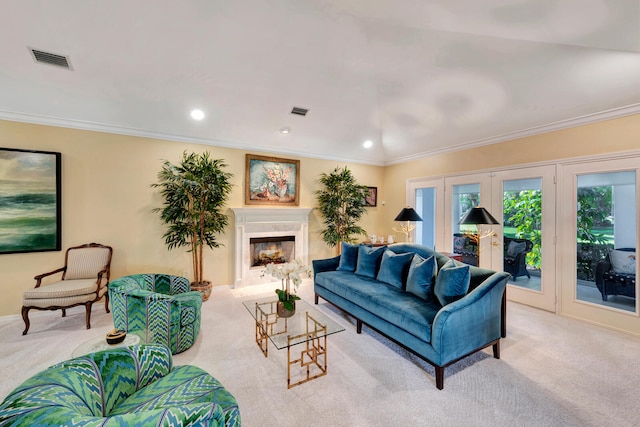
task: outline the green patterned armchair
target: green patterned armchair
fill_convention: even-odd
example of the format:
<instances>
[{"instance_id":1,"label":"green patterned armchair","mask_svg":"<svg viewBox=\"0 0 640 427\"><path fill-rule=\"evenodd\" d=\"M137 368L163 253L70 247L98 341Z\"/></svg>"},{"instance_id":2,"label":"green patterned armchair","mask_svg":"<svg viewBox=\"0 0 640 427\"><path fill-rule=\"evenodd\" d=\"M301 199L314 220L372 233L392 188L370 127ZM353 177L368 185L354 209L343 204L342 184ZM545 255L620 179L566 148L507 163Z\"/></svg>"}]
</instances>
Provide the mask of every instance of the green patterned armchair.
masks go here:
<instances>
[{"instance_id":1,"label":"green patterned armchair","mask_svg":"<svg viewBox=\"0 0 640 427\"><path fill-rule=\"evenodd\" d=\"M241 422L237 401L222 385L219 381L200 368L188 365L174 367L169 349L159 345L140 345L103 351L72 359L53 366L33 376L9 394L0 405L0 425L5 426L147 426L151 425L194 426L240 426Z\"/></svg>"},{"instance_id":2,"label":"green patterned armchair","mask_svg":"<svg viewBox=\"0 0 640 427\"><path fill-rule=\"evenodd\" d=\"M202 298L200 292L190 291L190 282L184 277L161 274L137 274L122 277L112 281L109 286L109 293L115 328L128 331L136 331L144 337L144 342L149 343L163 344L171 349L172 354L180 353L188 349L194 344L200 329Z\"/></svg>"}]
</instances>

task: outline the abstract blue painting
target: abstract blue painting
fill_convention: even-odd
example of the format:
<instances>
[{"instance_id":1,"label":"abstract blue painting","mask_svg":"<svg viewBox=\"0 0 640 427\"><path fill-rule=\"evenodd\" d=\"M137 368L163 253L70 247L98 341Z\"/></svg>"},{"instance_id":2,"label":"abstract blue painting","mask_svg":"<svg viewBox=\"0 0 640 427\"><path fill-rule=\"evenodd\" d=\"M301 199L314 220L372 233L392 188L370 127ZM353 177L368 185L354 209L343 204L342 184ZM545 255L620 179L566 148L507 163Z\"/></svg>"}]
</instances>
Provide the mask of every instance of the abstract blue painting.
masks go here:
<instances>
[{"instance_id":1,"label":"abstract blue painting","mask_svg":"<svg viewBox=\"0 0 640 427\"><path fill-rule=\"evenodd\" d=\"M59 251L61 246L61 153L12 149L0 148L0 254L28 252Z\"/></svg>"}]
</instances>

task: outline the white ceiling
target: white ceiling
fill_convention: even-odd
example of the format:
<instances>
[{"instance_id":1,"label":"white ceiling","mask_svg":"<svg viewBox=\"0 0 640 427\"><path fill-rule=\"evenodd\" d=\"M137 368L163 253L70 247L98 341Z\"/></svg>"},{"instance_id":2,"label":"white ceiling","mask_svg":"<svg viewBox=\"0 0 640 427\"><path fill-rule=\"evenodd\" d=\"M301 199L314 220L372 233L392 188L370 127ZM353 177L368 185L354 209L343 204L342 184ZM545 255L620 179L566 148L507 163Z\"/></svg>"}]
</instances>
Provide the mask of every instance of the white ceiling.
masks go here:
<instances>
[{"instance_id":1,"label":"white ceiling","mask_svg":"<svg viewBox=\"0 0 640 427\"><path fill-rule=\"evenodd\" d=\"M158 0L152 1L0 0L0 118L273 152L376 164L392 164L434 153L485 144L595 120L640 112L640 0ZM34 62L29 47L70 57L72 71ZM207 117L199 123L188 117L191 108L202 108ZM306 118L289 114L293 106L309 108ZM369 151L361 146L367 138L375 143ZM288 136L278 133L284 125L292 129Z\"/></svg>"}]
</instances>

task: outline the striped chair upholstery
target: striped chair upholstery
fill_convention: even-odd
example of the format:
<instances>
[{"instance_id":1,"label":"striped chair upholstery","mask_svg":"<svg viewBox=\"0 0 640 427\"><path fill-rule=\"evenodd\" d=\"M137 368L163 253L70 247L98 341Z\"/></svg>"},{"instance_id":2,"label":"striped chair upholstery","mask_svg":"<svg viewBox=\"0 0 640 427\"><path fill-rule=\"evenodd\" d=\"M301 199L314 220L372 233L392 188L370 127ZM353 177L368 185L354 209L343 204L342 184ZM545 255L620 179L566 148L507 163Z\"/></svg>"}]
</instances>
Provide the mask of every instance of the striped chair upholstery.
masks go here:
<instances>
[{"instance_id":1,"label":"striped chair upholstery","mask_svg":"<svg viewBox=\"0 0 640 427\"><path fill-rule=\"evenodd\" d=\"M240 426L241 421L237 401L222 385L219 381L200 368L193 366L173 366L172 357L167 347L155 345L142 345L129 347L121 347L91 354L66 361L53 366L33 376L9 394L0 406L0 426L60 426L64 425L85 426L114 426L118 425L135 426L163 425L182 426Z\"/></svg>"},{"instance_id":2,"label":"striped chair upholstery","mask_svg":"<svg viewBox=\"0 0 640 427\"><path fill-rule=\"evenodd\" d=\"M199 333L200 327L202 298L200 292L190 291L190 281L184 277L162 274L138 274L121 277L110 282L109 290L113 314L114 328L129 331L136 331L144 337L147 343L163 344L170 348L173 354L183 352L193 345Z\"/></svg>"},{"instance_id":3,"label":"striped chair upholstery","mask_svg":"<svg viewBox=\"0 0 640 427\"><path fill-rule=\"evenodd\" d=\"M108 289L112 248L96 243L92 243L69 248L66 252L65 259L65 266L50 272L35 276L36 284L34 289L24 292L23 297L22 317L25 323L25 329L22 334L27 335L30 325L28 314L30 309L47 310L56 310L61 309L63 317L66 316L66 309L74 306L85 305L85 313L86 328L90 330L90 320L92 304L105 296L105 310L109 313L109 300ZM47 285L42 286L43 278L62 272L61 280Z\"/></svg>"}]
</instances>

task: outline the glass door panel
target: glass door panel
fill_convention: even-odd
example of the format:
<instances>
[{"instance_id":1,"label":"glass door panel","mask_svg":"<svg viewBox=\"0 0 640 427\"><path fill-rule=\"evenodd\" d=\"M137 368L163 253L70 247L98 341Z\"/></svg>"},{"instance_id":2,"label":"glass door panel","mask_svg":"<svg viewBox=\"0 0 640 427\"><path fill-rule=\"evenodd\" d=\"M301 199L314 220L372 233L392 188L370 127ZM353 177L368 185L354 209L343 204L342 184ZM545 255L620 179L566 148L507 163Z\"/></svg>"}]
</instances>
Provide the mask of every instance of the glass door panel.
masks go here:
<instances>
[{"instance_id":1,"label":"glass door panel","mask_svg":"<svg viewBox=\"0 0 640 427\"><path fill-rule=\"evenodd\" d=\"M443 246L444 226L444 218L443 214L444 210L444 179L427 180L417 179L408 183L407 204L413 207L423 220L422 222L416 222L415 237L415 242L435 249L439 246Z\"/></svg>"},{"instance_id":2,"label":"glass door panel","mask_svg":"<svg viewBox=\"0 0 640 427\"><path fill-rule=\"evenodd\" d=\"M638 239L638 158L630 158L564 165L560 170L561 197L563 201L558 220L560 225L558 246L561 251L561 269L557 272L561 285L559 309L563 314L619 330L640 334L640 320L637 299L637 270L636 251Z\"/></svg>"},{"instance_id":3,"label":"glass door panel","mask_svg":"<svg viewBox=\"0 0 640 427\"><path fill-rule=\"evenodd\" d=\"M415 197L416 198L415 207L416 211L423 221L421 222L416 222L415 237L415 242L419 244L424 245L431 248L435 248L436 230L435 223L436 209L436 188L432 187L428 188L420 188L416 190Z\"/></svg>"},{"instance_id":4,"label":"glass door panel","mask_svg":"<svg viewBox=\"0 0 640 427\"><path fill-rule=\"evenodd\" d=\"M476 234L478 230L476 225L463 225L458 223L470 208L482 206L484 200L490 201L491 187L491 174L486 173L445 178L445 210L446 208L445 240L448 246L445 250L461 255L463 262L472 265L478 265L489 268L491 264L490 239L481 239L477 246L474 241L465 236L465 233ZM484 226L483 231L488 226Z\"/></svg>"},{"instance_id":5,"label":"glass door panel","mask_svg":"<svg viewBox=\"0 0 640 427\"><path fill-rule=\"evenodd\" d=\"M496 218L502 225L501 233L497 232L492 242L492 269L505 271L513 276L508 283L507 299L555 312L556 308L555 263L556 256L555 245L555 166L541 166L496 172L493 177L492 188L492 211L497 213Z\"/></svg>"},{"instance_id":6,"label":"glass door panel","mask_svg":"<svg viewBox=\"0 0 640 427\"><path fill-rule=\"evenodd\" d=\"M615 308L632 312L636 312L635 283L636 197L636 171L623 171L581 175L577 175L576 244L576 295L578 300Z\"/></svg>"},{"instance_id":7,"label":"glass door panel","mask_svg":"<svg viewBox=\"0 0 640 427\"><path fill-rule=\"evenodd\" d=\"M503 269L511 274L512 278L509 283L513 285L541 291L542 255L542 178L528 178L530 179L510 180L503 181Z\"/></svg>"}]
</instances>

